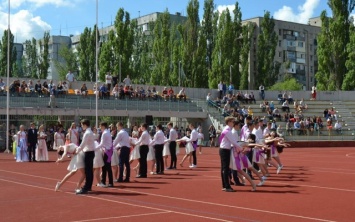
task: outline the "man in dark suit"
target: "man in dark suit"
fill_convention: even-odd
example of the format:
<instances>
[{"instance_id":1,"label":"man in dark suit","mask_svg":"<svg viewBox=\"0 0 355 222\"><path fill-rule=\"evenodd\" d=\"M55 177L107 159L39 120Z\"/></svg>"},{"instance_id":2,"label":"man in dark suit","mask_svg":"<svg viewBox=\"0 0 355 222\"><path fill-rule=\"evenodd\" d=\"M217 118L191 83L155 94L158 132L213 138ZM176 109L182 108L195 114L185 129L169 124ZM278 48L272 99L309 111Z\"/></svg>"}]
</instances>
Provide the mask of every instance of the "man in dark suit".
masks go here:
<instances>
[{"instance_id":1,"label":"man in dark suit","mask_svg":"<svg viewBox=\"0 0 355 222\"><path fill-rule=\"evenodd\" d=\"M36 162L35 157L35 151L37 144L37 129L35 129L35 124L32 122L30 125L30 129L28 129L27 136L28 149L29 157L29 161L32 162L30 161Z\"/></svg>"}]
</instances>

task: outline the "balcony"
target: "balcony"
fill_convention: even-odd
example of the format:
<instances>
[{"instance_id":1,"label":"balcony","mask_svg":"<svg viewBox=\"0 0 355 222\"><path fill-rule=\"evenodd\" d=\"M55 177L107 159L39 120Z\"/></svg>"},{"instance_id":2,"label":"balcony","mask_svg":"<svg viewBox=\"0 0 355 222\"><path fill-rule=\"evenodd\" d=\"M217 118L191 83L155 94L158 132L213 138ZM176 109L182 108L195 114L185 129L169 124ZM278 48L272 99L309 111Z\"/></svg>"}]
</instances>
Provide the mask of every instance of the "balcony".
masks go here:
<instances>
[{"instance_id":1,"label":"balcony","mask_svg":"<svg viewBox=\"0 0 355 222\"><path fill-rule=\"evenodd\" d=\"M284 39L291 40L296 40L296 37L291 35L286 34L282 37L284 37Z\"/></svg>"},{"instance_id":2,"label":"balcony","mask_svg":"<svg viewBox=\"0 0 355 222\"><path fill-rule=\"evenodd\" d=\"M307 61L303 58L297 58L296 62L298 63L305 64L306 62Z\"/></svg>"},{"instance_id":3,"label":"balcony","mask_svg":"<svg viewBox=\"0 0 355 222\"><path fill-rule=\"evenodd\" d=\"M305 73L305 69L301 70L302 69L296 69L296 75L303 75L304 76L306 72Z\"/></svg>"},{"instance_id":4,"label":"balcony","mask_svg":"<svg viewBox=\"0 0 355 222\"><path fill-rule=\"evenodd\" d=\"M305 41L305 37L299 36L295 39L298 41Z\"/></svg>"},{"instance_id":5,"label":"balcony","mask_svg":"<svg viewBox=\"0 0 355 222\"><path fill-rule=\"evenodd\" d=\"M296 47L294 46L287 46L287 51L296 51Z\"/></svg>"}]
</instances>

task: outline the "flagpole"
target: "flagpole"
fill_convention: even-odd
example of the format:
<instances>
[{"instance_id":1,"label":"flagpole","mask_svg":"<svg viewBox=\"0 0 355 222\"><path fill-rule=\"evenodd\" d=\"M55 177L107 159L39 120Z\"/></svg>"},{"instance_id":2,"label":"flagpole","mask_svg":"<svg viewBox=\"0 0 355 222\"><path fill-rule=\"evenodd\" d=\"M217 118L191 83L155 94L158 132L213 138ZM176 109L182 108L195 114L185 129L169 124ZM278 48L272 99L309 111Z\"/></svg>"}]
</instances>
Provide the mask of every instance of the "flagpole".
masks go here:
<instances>
[{"instance_id":1,"label":"flagpole","mask_svg":"<svg viewBox=\"0 0 355 222\"><path fill-rule=\"evenodd\" d=\"M5 132L6 138L6 148L5 153L10 153L9 147L10 143L10 130L9 123L10 125L9 116L9 108L10 92L10 88L9 86L10 82L9 77L10 79L10 0L8 0L8 25L7 52L7 89L8 87L7 93L6 112L6 117L7 115L6 122L6 134Z\"/></svg>"},{"instance_id":2,"label":"flagpole","mask_svg":"<svg viewBox=\"0 0 355 222\"><path fill-rule=\"evenodd\" d=\"M98 93L99 95L98 90L99 89L98 82L98 0L96 0L96 31L95 29L96 37L96 46L95 50L96 54L95 60L96 68L96 107L95 111L96 111L95 115L96 117L96 121L95 126L97 130L98 128Z\"/></svg>"}]
</instances>

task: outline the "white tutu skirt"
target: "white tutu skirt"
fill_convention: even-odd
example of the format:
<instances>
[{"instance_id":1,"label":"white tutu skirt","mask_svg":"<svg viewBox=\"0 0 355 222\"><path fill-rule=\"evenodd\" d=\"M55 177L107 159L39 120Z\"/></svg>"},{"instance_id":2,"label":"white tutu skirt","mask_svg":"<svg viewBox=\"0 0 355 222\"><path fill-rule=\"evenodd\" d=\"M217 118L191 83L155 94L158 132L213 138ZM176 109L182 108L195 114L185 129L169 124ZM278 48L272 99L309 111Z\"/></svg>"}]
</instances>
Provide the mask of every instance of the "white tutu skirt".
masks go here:
<instances>
[{"instance_id":1,"label":"white tutu skirt","mask_svg":"<svg viewBox=\"0 0 355 222\"><path fill-rule=\"evenodd\" d=\"M150 161L155 160L155 154L153 146L149 146L149 151L147 155L147 161Z\"/></svg>"},{"instance_id":2,"label":"white tutu skirt","mask_svg":"<svg viewBox=\"0 0 355 222\"><path fill-rule=\"evenodd\" d=\"M139 145L136 145L132 151L131 150L130 157L130 161L136 160L140 158L140 152L139 152L140 150Z\"/></svg>"},{"instance_id":3,"label":"white tutu skirt","mask_svg":"<svg viewBox=\"0 0 355 222\"><path fill-rule=\"evenodd\" d=\"M258 148L254 148L253 157L253 162L256 163L261 164L265 164L265 154L262 149Z\"/></svg>"},{"instance_id":4,"label":"white tutu skirt","mask_svg":"<svg viewBox=\"0 0 355 222\"><path fill-rule=\"evenodd\" d=\"M67 168L68 171L77 171L77 170L85 167L84 158L84 151L83 153L82 151L77 154L72 156L71 160Z\"/></svg>"},{"instance_id":5,"label":"white tutu skirt","mask_svg":"<svg viewBox=\"0 0 355 222\"><path fill-rule=\"evenodd\" d=\"M194 151L194 149L191 143L189 142L188 142L185 147L185 153L188 154Z\"/></svg>"},{"instance_id":6,"label":"white tutu skirt","mask_svg":"<svg viewBox=\"0 0 355 222\"><path fill-rule=\"evenodd\" d=\"M164 145L163 152L163 156L170 156L171 155L169 146L170 144L169 143L165 143Z\"/></svg>"},{"instance_id":7,"label":"white tutu skirt","mask_svg":"<svg viewBox=\"0 0 355 222\"><path fill-rule=\"evenodd\" d=\"M203 142L202 139L198 139L197 144L198 145L199 145L203 146Z\"/></svg>"},{"instance_id":8,"label":"white tutu skirt","mask_svg":"<svg viewBox=\"0 0 355 222\"><path fill-rule=\"evenodd\" d=\"M118 152L116 149L113 149L113 153L111 159L111 166L117 166L119 165L119 161Z\"/></svg>"},{"instance_id":9,"label":"white tutu skirt","mask_svg":"<svg viewBox=\"0 0 355 222\"><path fill-rule=\"evenodd\" d=\"M246 155L245 155L242 153L240 153L235 156L232 148L231 152L230 161L230 168L234 170L241 170L246 169L252 166Z\"/></svg>"},{"instance_id":10,"label":"white tutu skirt","mask_svg":"<svg viewBox=\"0 0 355 222\"><path fill-rule=\"evenodd\" d=\"M104 166L103 155L103 153L101 149L96 149L95 151L95 155L94 159L93 168L100 168Z\"/></svg>"}]
</instances>

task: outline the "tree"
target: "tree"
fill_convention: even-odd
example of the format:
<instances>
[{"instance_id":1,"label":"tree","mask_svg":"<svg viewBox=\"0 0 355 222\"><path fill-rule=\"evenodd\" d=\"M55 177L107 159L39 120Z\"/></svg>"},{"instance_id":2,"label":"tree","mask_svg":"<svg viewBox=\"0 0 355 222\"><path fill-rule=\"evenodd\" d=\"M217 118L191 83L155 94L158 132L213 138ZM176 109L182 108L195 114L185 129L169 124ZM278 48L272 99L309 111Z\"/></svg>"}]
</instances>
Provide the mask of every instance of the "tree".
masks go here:
<instances>
[{"instance_id":1,"label":"tree","mask_svg":"<svg viewBox=\"0 0 355 222\"><path fill-rule=\"evenodd\" d=\"M72 49L65 45L61 45L59 49L58 56L59 57L55 60L54 61L55 67L58 71L59 75L59 77L61 80L65 80L66 79L66 75L68 72L68 70L78 70L77 56L73 51Z\"/></svg>"},{"instance_id":2,"label":"tree","mask_svg":"<svg viewBox=\"0 0 355 222\"><path fill-rule=\"evenodd\" d=\"M10 32L8 30L4 30L4 32L1 43L0 52L0 76L6 76L7 74L7 61L8 55L7 57L8 51L8 34L10 34L10 56L9 63L10 61L9 67L10 65L9 69L10 73L9 72L10 77L12 76L12 72L14 65L15 62L16 64L16 59L17 55L16 50L14 46L14 35Z\"/></svg>"},{"instance_id":3,"label":"tree","mask_svg":"<svg viewBox=\"0 0 355 222\"><path fill-rule=\"evenodd\" d=\"M318 46L317 50L318 62L318 70L316 74L317 84L317 88L320 90L341 90L344 78L344 77L347 72L346 61L348 56L348 52L346 49L348 43L350 39L350 25L351 23L350 14L353 10L355 6L355 0L328 0L328 4L332 12L332 17L328 17L326 11L321 12L321 17L322 23L321 32L318 36ZM349 78L345 78L346 80L344 90L349 84Z\"/></svg>"},{"instance_id":4,"label":"tree","mask_svg":"<svg viewBox=\"0 0 355 222\"><path fill-rule=\"evenodd\" d=\"M284 81L280 82L278 82L270 87L269 90L278 91L285 91L283 90L290 91L297 91L302 90L302 84L298 83L296 79L294 78L286 78Z\"/></svg>"},{"instance_id":5,"label":"tree","mask_svg":"<svg viewBox=\"0 0 355 222\"><path fill-rule=\"evenodd\" d=\"M41 39L40 41L39 39L40 54L38 66L39 76L40 79L46 79L48 75L48 70L50 65L49 62L49 48L48 43L49 45L50 33L45 31L43 39L43 44Z\"/></svg>"},{"instance_id":6,"label":"tree","mask_svg":"<svg viewBox=\"0 0 355 222\"><path fill-rule=\"evenodd\" d=\"M274 29L275 24L273 19L270 15L270 11L266 11L262 20L260 27L260 34L258 35L257 46L258 47L257 54L257 72L255 77L255 83L258 87L258 85L262 84L266 87L273 85L277 80L278 75L278 71L274 64L274 57L278 39Z\"/></svg>"},{"instance_id":7,"label":"tree","mask_svg":"<svg viewBox=\"0 0 355 222\"><path fill-rule=\"evenodd\" d=\"M354 90L355 88L355 43L355 31L353 26L351 29L350 36L350 40L348 44L347 43L347 48L348 58L345 65L348 71L345 76L342 86L342 89L345 90Z\"/></svg>"},{"instance_id":8,"label":"tree","mask_svg":"<svg viewBox=\"0 0 355 222\"><path fill-rule=\"evenodd\" d=\"M84 31L80 36L80 42L78 48L78 54L79 62L80 66L79 79L83 81L95 81L96 79L96 66L95 68L96 62L96 25L95 25L93 30L90 29L92 28L85 27Z\"/></svg>"},{"instance_id":9,"label":"tree","mask_svg":"<svg viewBox=\"0 0 355 222\"><path fill-rule=\"evenodd\" d=\"M242 36L243 40L241 52L241 69L240 84L239 89L243 89L244 90L249 88L249 80L248 82L249 75L249 57L251 45L251 39L253 35L255 28L255 24L253 23L249 23L245 25L244 24L242 33L243 32Z\"/></svg>"},{"instance_id":10,"label":"tree","mask_svg":"<svg viewBox=\"0 0 355 222\"><path fill-rule=\"evenodd\" d=\"M235 7L233 11L234 15L233 28L233 35L234 37L233 42L233 46L232 59L231 63L233 66L231 67L232 75L231 83L232 83L236 86L240 86L241 80L240 66L241 60L241 55L244 45L245 43L246 45L247 49L249 44L250 46L250 38L248 43L248 39L244 39L244 35L247 35L246 38L249 38L248 28L246 32L243 32L243 31L242 22L242 14L241 9L238 2L236 2ZM247 66L245 65L249 64L244 61L244 65Z\"/></svg>"},{"instance_id":11,"label":"tree","mask_svg":"<svg viewBox=\"0 0 355 222\"><path fill-rule=\"evenodd\" d=\"M22 67L24 77L39 78L38 73L38 67L37 48L36 50L37 44L37 40L34 38L31 39L33 40L26 40L24 44L24 48L25 48L23 57L22 58Z\"/></svg>"},{"instance_id":12,"label":"tree","mask_svg":"<svg viewBox=\"0 0 355 222\"><path fill-rule=\"evenodd\" d=\"M214 21L215 21L214 17L217 15L214 13L215 9L214 0L205 0L204 3L204 10L203 19L201 23L202 34L206 40L207 45L206 50L207 48L206 57L206 61L208 69L212 69L212 52L213 52L216 29Z\"/></svg>"},{"instance_id":13,"label":"tree","mask_svg":"<svg viewBox=\"0 0 355 222\"><path fill-rule=\"evenodd\" d=\"M112 61L113 57L112 46L112 39L114 38L114 34L113 30L111 30L108 35L108 40L102 43L100 51L99 61L99 65L100 69L99 76L100 81L105 81L105 76L107 72L111 72L113 69L113 65Z\"/></svg>"}]
</instances>

